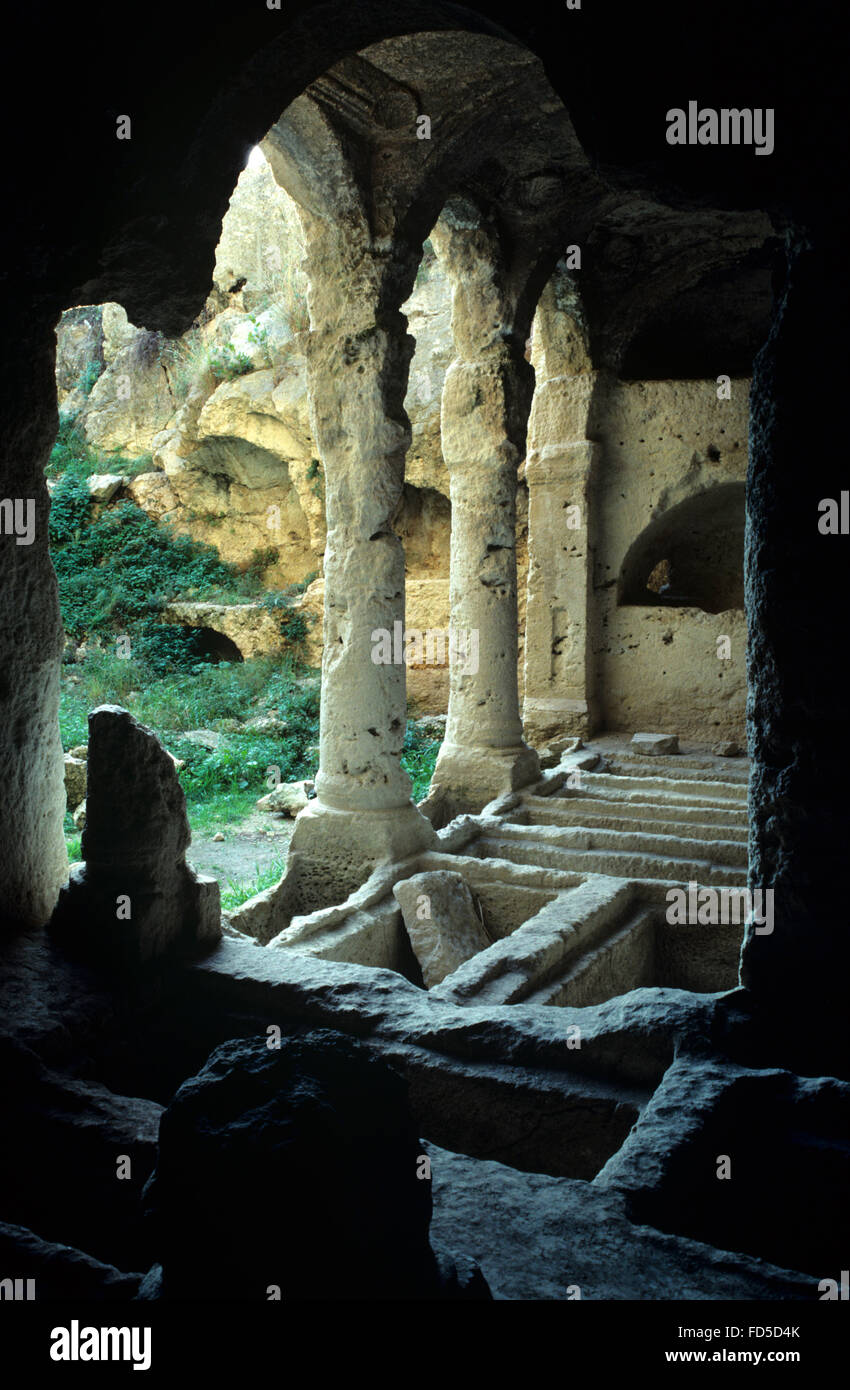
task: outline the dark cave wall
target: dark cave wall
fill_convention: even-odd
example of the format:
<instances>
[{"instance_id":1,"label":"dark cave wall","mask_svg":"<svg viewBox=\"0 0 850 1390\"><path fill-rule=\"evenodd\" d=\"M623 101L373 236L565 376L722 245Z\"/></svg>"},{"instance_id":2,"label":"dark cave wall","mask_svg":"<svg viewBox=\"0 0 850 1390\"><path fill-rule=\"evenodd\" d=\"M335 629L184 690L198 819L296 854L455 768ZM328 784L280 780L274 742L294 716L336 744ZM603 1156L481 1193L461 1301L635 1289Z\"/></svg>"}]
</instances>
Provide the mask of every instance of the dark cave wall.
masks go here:
<instances>
[{"instance_id":1,"label":"dark cave wall","mask_svg":"<svg viewBox=\"0 0 850 1390\"><path fill-rule=\"evenodd\" d=\"M742 981L768 1005L778 1025L791 1033L804 1026L822 1040L824 1067L840 1065L836 1050L845 1037L849 930L845 873L847 850L846 805L848 791L847 690L845 668L847 586L850 573L850 536L821 534L819 503L850 487L850 467L842 444L841 403L846 397L846 355L827 339L831 326L846 325L848 306L846 254L832 227L814 227L807 238L789 238L787 275L778 298L770 338L756 360L753 380L745 572L746 601L750 619L748 726L753 752L750 844L750 885L774 888L774 934L748 934L743 951ZM811 351L826 338L829 350Z\"/></svg>"},{"instance_id":2,"label":"dark cave wall","mask_svg":"<svg viewBox=\"0 0 850 1390\"><path fill-rule=\"evenodd\" d=\"M35 534L31 544L18 544L15 535L0 535L0 762L5 810L0 858L0 923L30 926L46 921L68 869L62 829L65 801L62 751L58 725L59 677L63 639L56 581L48 552L47 525L49 506L44 470L57 430L54 369L55 341L49 324L12 338L2 337L0 364L5 400L0 415L0 457L3 461L0 498L35 502Z\"/></svg>"}]
</instances>

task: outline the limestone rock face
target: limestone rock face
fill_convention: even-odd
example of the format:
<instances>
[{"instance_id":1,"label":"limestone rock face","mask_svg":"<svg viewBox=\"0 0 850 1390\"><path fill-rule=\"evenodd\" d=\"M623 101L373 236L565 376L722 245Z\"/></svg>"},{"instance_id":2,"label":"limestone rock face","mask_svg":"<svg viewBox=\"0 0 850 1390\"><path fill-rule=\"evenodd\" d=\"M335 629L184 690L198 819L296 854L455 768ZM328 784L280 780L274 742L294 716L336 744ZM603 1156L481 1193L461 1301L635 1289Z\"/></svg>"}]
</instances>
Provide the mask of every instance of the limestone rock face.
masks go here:
<instances>
[{"instance_id":1,"label":"limestone rock face","mask_svg":"<svg viewBox=\"0 0 850 1390\"><path fill-rule=\"evenodd\" d=\"M225 560L238 565L249 562L255 551L276 548L279 555L264 572L268 587L284 586L321 571L326 539L324 485L309 417L305 347L307 280L300 267L305 245L296 205L276 182L265 159L255 158L239 179L223 223L206 325L178 340L162 340L134 326L117 303L67 311L57 332L60 403L73 413L91 446L133 457L151 452L155 469L132 480L127 490L134 501L158 521L167 515L178 529L214 546ZM448 577L449 482L439 443L442 384L451 358L451 292L441 267L427 246L421 275L404 309L415 344L404 406L411 419L412 443L407 460L405 496L395 524L406 545L408 574L417 578ZM204 354L251 368L224 381L203 367ZM77 387L78 378L91 361L103 370L87 398ZM445 684L445 676L419 678L422 688Z\"/></svg>"},{"instance_id":2,"label":"limestone rock face","mask_svg":"<svg viewBox=\"0 0 850 1390\"><path fill-rule=\"evenodd\" d=\"M216 1048L199 1074L184 1083L162 1117L157 1167L145 1192L156 1254L162 1265L161 1294L167 1298L265 1300L274 1285L282 1297L360 1299L439 1298L456 1296L456 1290L443 1279L427 1237L431 1213L430 1178L416 1177L421 1146L407 1102L405 1081L363 1047L334 1032L322 1030L280 1040L280 1047L268 1047L265 1039L235 1039ZM490 1296L479 1273L476 1297Z\"/></svg>"},{"instance_id":3,"label":"limestone rock face","mask_svg":"<svg viewBox=\"0 0 850 1390\"><path fill-rule=\"evenodd\" d=\"M446 373L453 358L451 327L451 289L443 268L426 245L421 271L411 296L403 308L408 320L408 332L415 340L416 345L411 363L404 407L411 421L412 438L405 465L406 482L416 487L433 489L447 498L449 494L449 477L443 458L440 440L440 422L442 391Z\"/></svg>"},{"instance_id":4,"label":"limestone rock face","mask_svg":"<svg viewBox=\"0 0 850 1390\"><path fill-rule=\"evenodd\" d=\"M229 638L236 646L244 659L263 654L282 653L286 645L285 640L280 631L280 614L257 604L231 605L186 601L169 604L162 613L165 621L193 628L208 628Z\"/></svg>"},{"instance_id":5,"label":"limestone rock face","mask_svg":"<svg viewBox=\"0 0 850 1390\"><path fill-rule=\"evenodd\" d=\"M222 224L213 277L215 289L231 303L237 301L246 313L265 309L270 297L285 310L290 322L299 327L306 327L306 278L300 268L303 251L303 235L296 204L275 180L267 159L255 153L239 177Z\"/></svg>"},{"instance_id":6,"label":"limestone rock face","mask_svg":"<svg viewBox=\"0 0 850 1390\"><path fill-rule=\"evenodd\" d=\"M72 948L122 961L146 961L167 952L189 953L214 944L220 937L219 887L215 880L196 875L184 859L191 838L184 799L172 758L153 734L119 706L104 705L90 714L86 822L82 838L83 865L73 868L53 916L53 928Z\"/></svg>"},{"instance_id":7,"label":"limestone rock face","mask_svg":"<svg viewBox=\"0 0 850 1390\"><path fill-rule=\"evenodd\" d=\"M104 364L104 348L103 317L106 306L83 306L69 309L63 313L57 333L56 377L58 401L61 410L67 414L74 414L85 403L85 395L80 391L80 399L68 410L69 398L77 392L81 378L87 370L100 372Z\"/></svg>"},{"instance_id":8,"label":"limestone rock face","mask_svg":"<svg viewBox=\"0 0 850 1390\"><path fill-rule=\"evenodd\" d=\"M476 911L471 891L460 874L448 871L433 871L418 874L395 885L392 891L402 910L405 926L415 954L421 967L426 988L433 987L467 960L491 944Z\"/></svg>"},{"instance_id":9,"label":"limestone rock face","mask_svg":"<svg viewBox=\"0 0 850 1390\"><path fill-rule=\"evenodd\" d=\"M161 344L158 335L135 329L135 336L119 350L95 384L78 421L89 444L105 451L117 451L134 458L151 451L154 436L163 429L175 412L176 404L160 354Z\"/></svg>"},{"instance_id":10,"label":"limestone rock face","mask_svg":"<svg viewBox=\"0 0 850 1390\"><path fill-rule=\"evenodd\" d=\"M86 760L67 754L64 759L66 797L67 809L73 812L86 798Z\"/></svg>"}]
</instances>

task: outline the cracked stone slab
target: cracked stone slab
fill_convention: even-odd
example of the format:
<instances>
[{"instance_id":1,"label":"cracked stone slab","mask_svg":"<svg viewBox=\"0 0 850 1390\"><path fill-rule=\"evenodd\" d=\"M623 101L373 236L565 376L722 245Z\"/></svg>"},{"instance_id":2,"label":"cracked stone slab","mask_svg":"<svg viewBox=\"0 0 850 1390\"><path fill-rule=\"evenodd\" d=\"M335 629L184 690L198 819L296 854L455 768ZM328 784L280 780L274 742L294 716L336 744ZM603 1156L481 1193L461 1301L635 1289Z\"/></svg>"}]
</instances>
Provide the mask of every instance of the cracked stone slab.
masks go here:
<instances>
[{"instance_id":1,"label":"cracked stone slab","mask_svg":"<svg viewBox=\"0 0 850 1390\"><path fill-rule=\"evenodd\" d=\"M401 909L406 929L421 969L426 989L436 985L465 962L489 947L490 941L477 912L471 891L460 873L446 871L420 873L393 886L393 894Z\"/></svg>"}]
</instances>

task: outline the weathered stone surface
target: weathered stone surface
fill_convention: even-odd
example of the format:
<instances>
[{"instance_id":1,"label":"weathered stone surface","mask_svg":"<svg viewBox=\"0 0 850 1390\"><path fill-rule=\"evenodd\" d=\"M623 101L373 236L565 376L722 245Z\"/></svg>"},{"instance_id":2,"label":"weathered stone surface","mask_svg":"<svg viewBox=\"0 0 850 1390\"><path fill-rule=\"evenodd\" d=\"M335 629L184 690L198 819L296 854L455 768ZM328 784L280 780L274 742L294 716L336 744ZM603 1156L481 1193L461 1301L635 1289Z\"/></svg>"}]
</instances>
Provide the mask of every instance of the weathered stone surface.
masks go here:
<instances>
[{"instance_id":1,"label":"weathered stone surface","mask_svg":"<svg viewBox=\"0 0 850 1390\"><path fill-rule=\"evenodd\" d=\"M823 1146L823 1134L846 1132L850 1123L850 1085L833 1078L801 1078L780 1069L758 1070L736 1066L729 1061L683 1055L671 1065L627 1141L596 1178L598 1184L625 1194L630 1218L723 1247L763 1256L776 1264L809 1273L812 1290L826 1271L840 1269L850 1234L845 1194L850 1173L850 1160L845 1146ZM776 1210L781 1204L784 1220L776 1222ZM771 1156L782 1154L779 1168ZM671 1115L678 1116L674 1136Z\"/></svg>"},{"instance_id":2,"label":"weathered stone surface","mask_svg":"<svg viewBox=\"0 0 850 1390\"><path fill-rule=\"evenodd\" d=\"M745 756L745 752L736 741L723 741L712 746L712 753L717 756L735 758Z\"/></svg>"},{"instance_id":3,"label":"weathered stone surface","mask_svg":"<svg viewBox=\"0 0 850 1390\"><path fill-rule=\"evenodd\" d=\"M58 403L64 414L72 416L78 414L86 399L84 393L79 390L79 384L87 371L98 374L104 366L104 338L102 320L105 306L83 306L65 310L57 327L56 379Z\"/></svg>"},{"instance_id":4,"label":"weathered stone surface","mask_svg":"<svg viewBox=\"0 0 850 1390\"><path fill-rule=\"evenodd\" d=\"M280 614L257 603L227 605L204 602L179 601L168 605L162 613L165 621L192 628L207 628L222 634L235 644L244 659L265 654L281 654L288 645L280 630Z\"/></svg>"},{"instance_id":5,"label":"weathered stone surface","mask_svg":"<svg viewBox=\"0 0 850 1390\"><path fill-rule=\"evenodd\" d=\"M165 473L152 471L139 474L127 484L127 493L134 502L157 521L175 512L180 503Z\"/></svg>"},{"instance_id":6,"label":"weathered stone surface","mask_svg":"<svg viewBox=\"0 0 850 1390\"><path fill-rule=\"evenodd\" d=\"M278 785L267 795L259 799L256 804L258 810L273 812L282 812L287 815L294 817L308 804L309 799L308 792L313 789L313 783L310 779Z\"/></svg>"},{"instance_id":7,"label":"weathered stone surface","mask_svg":"<svg viewBox=\"0 0 850 1390\"><path fill-rule=\"evenodd\" d=\"M53 916L53 930L71 947L86 953L103 953L103 958L146 961L167 952L191 952L209 948L220 936L219 887L215 880L196 875L184 859L191 838L183 796L172 758L152 733L119 707L105 705L89 715L86 820L82 841L83 867L74 867Z\"/></svg>"},{"instance_id":8,"label":"weathered stone surface","mask_svg":"<svg viewBox=\"0 0 850 1390\"><path fill-rule=\"evenodd\" d=\"M281 1039L280 1048L268 1048L266 1039L234 1040L216 1048L199 1074L183 1084L162 1118L157 1166L146 1192L156 1253L162 1267L161 1291L165 1298L223 1298L263 1301L271 1285L300 1298L384 1299L452 1297L455 1291L445 1286L427 1236L431 1212L430 1182L416 1177L421 1146L407 1103L405 1082L382 1062L340 1034L322 1031ZM489 1296L482 1281L480 1296Z\"/></svg>"},{"instance_id":9,"label":"weathered stone surface","mask_svg":"<svg viewBox=\"0 0 850 1390\"><path fill-rule=\"evenodd\" d=\"M275 736L282 736L286 734L288 727L287 722L274 713L270 712L267 714L255 716L245 722L244 728L253 732L260 732Z\"/></svg>"},{"instance_id":10,"label":"weathered stone surface","mask_svg":"<svg viewBox=\"0 0 850 1390\"><path fill-rule=\"evenodd\" d=\"M76 808L73 813L73 821L76 828L81 831L84 829L86 821L86 802L84 799Z\"/></svg>"},{"instance_id":11,"label":"weathered stone surface","mask_svg":"<svg viewBox=\"0 0 850 1390\"><path fill-rule=\"evenodd\" d=\"M406 929L421 969L426 989L436 985L466 961L490 945L469 888L460 873L439 871L421 873L395 884L392 892L402 911Z\"/></svg>"},{"instance_id":12,"label":"weathered stone surface","mask_svg":"<svg viewBox=\"0 0 850 1390\"><path fill-rule=\"evenodd\" d=\"M64 756L64 771L67 809L73 812L86 798L86 761L69 753Z\"/></svg>"},{"instance_id":13,"label":"weathered stone surface","mask_svg":"<svg viewBox=\"0 0 850 1390\"><path fill-rule=\"evenodd\" d=\"M124 476L116 474L96 474L88 477L87 483L92 501L100 503L107 503L113 499L124 483Z\"/></svg>"},{"instance_id":14,"label":"weathered stone surface","mask_svg":"<svg viewBox=\"0 0 850 1390\"><path fill-rule=\"evenodd\" d=\"M17 1277L35 1279L35 1299L41 1302L81 1299L129 1301L137 1296L142 1276L124 1271L96 1259L82 1250L43 1239L25 1227L2 1221L0 1225L0 1265L4 1269L14 1269Z\"/></svg>"},{"instance_id":15,"label":"weathered stone surface","mask_svg":"<svg viewBox=\"0 0 850 1390\"><path fill-rule=\"evenodd\" d=\"M117 1094L98 1081L69 1076L42 1065L33 1053L9 1042L4 1036L0 1041L4 1069L0 1089L6 1128L0 1163L5 1219L48 1233L103 1260L131 1269L146 1268L145 1240L139 1197L153 1167L161 1106L154 1101ZM117 1159L123 1153L130 1160L123 1179L116 1178Z\"/></svg>"},{"instance_id":16,"label":"weathered stone surface","mask_svg":"<svg viewBox=\"0 0 850 1390\"><path fill-rule=\"evenodd\" d=\"M434 1195L433 1237L463 1249L477 1262L496 1300L562 1300L579 1295L582 1300L778 1300L811 1298L813 1281L766 1261L713 1248L707 1244L631 1223L618 1196L591 1183L519 1170L505 1164L471 1158L428 1143L422 1146L431 1158Z\"/></svg>"},{"instance_id":17,"label":"weathered stone surface","mask_svg":"<svg viewBox=\"0 0 850 1390\"><path fill-rule=\"evenodd\" d=\"M652 756L679 753L678 736L652 733L635 733L629 746L639 753Z\"/></svg>"},{"instance_id":18,"label":"weathered stone surface","mask_svg":"<svg viewBox=\"0 0 850 1390\"><path fill-rule=\"evenodd\" d=\"M197 746L202 747L210 751L216 751L222 744L224 737L222 733L208 729L197 729L183 732L180 736L182 740L187 741Z\"/></svg>"},{"instance_id":19,"label":"weathered stone surface","mask_svg":"<svg viewBox=\"0 0 850 1390\"><path fill-rule=\"evenodd\" d=\"M432 233L432 241L453 286L452 330L456 357L445 376L441 414L442 448L451 479L452 523L451 548L451 626L460 648L450 667L450 694L446 732L431 786L455 812L476 812L500 793L527 784L540 774L537 754L523 742L517 683L518 638L516 531L517 470L524 452L526 419L533 388L533 373L518 348L514 306L504 291L503 252L494 223L480 216L475 206L459 199L447 206Z\"/></svg>"},{"instance_id":20,"label":"weathered stone surface","mask_svg":"<svg viewBox=\"0 0 850 1390\"><path fill-rule=\"evenodd\" d=\"M89 443L101 450L114 451L133 457L149 452L155 435L164 428L175 412L176 402L171 391L167 373L160 357L160 338L155 334L138 329L128 343L119 348L95 384L77 421Z\"/></svg>"}]
</instances>

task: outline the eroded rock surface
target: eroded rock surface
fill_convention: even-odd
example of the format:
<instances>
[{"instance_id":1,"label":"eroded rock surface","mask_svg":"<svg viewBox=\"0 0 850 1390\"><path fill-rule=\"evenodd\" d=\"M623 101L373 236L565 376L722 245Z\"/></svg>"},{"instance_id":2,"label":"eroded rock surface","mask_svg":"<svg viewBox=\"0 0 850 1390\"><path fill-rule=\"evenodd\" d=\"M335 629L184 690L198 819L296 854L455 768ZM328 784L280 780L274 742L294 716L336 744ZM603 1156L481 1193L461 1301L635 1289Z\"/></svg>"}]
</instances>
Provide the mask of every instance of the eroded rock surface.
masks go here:
<instances>
[{"instance_id":1,"label":"eroded rock surface","mask_svg":"<svg viewBox=\"0 0 850 1390\"><path fill-rule=\"evenodd\" d=\"M419 873L395 885L392 891L402 910L405 926L423 975L426 988L436 985L467 960L491 944L476 910L471 891L460 874L447 871Z\"/></svg>"},{"instance_id":2,"label":"eroded rock surface","mask_svg":"<svg viewBox=\"0 0 850 1390\"><path fill-rule=\"evenodd\" d=\"M430 1179L416 1176L422 1147L407 1102L407 1083L386 1064L338 1033L323 1030L283 1039L235 1039L216 1048L198 1075L185 1082L162 1117L158 1163L146 1193L165 1297L263 1301L276 1286L282 1298L393 1299L454 1297L459 1291L443 1274L427 1239L431 1212ZM480 1273L473 1296L490 1297Z\"/></svg>"},{"instance_id":3,"label":"eroded rock surface","mask_svg":"<svg viewBox=\"0 0 850 1390\"><path fill-rule=\"evenodd\" d=\"M191 839L184 798L172 757L153 734L119 706L103 705L89 715L86 816L82 840L83 865L74 867L54 913L53 928L69 946L104 955L146 961L171 951L196 951L214 944L220 937L219 887L215 880L196 875L184 858Z\"/></svg>"}]
</instances>

